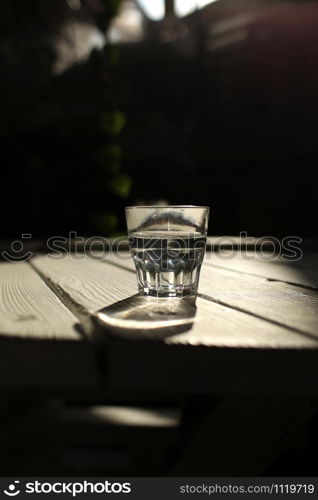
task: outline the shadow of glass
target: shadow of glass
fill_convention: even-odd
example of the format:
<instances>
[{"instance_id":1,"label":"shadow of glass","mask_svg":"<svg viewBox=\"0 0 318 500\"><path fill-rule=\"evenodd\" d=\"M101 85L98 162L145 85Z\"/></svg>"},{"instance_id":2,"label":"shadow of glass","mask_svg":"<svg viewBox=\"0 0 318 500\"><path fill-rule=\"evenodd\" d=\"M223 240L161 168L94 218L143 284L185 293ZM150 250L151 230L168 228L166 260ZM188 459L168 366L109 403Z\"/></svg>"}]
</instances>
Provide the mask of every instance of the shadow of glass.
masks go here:
<instances>
[{"instance_id":1,"label":"shadow of glass","mask_svg":"<svg viewBox=\"0 0 318 500\"><path fill-rule=\"evenodd\" d=\"M134 295L111 305L96 312L96 318L99 325L107 330L131 339L150 339L157 340L184 332L191 329L196 312L196 297L174 298L163 298L143 297L138 295Z\"/></svg>"}]
</instances>

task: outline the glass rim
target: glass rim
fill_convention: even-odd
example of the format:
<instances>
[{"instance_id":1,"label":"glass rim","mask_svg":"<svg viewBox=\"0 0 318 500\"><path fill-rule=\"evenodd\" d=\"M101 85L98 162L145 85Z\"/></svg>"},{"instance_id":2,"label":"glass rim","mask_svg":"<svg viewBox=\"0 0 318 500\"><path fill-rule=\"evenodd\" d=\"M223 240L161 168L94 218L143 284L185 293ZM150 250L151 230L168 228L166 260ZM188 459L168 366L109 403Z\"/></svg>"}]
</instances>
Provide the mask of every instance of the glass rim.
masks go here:
<instances>
[{"instance_id":1,"label":"glass rim","mask_svg":"<svg viewBox=\"0 0 318 500\"><path fill-rule=\"evenodd\" d=\"M127 206L126 205L125 210L132 209L167 209L172 208L176 209L180 208L197 209L206 209L210 210L209 206L189 205L137 205L135 206Z\"/></svg>"}]
</instances>

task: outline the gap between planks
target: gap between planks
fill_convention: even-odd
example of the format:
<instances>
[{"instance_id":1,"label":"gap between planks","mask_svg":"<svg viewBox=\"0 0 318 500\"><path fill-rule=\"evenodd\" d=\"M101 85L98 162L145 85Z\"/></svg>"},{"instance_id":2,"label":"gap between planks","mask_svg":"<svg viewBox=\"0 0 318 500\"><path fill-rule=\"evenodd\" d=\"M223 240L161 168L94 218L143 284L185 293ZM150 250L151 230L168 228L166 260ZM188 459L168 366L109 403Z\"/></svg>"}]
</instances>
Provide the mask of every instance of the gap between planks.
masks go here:
<instances>
[{"instance_id":1,"label":"gap between planks","mask_svg":"<svg viewBox=\"0 0 318 500\"><path fill-rule=\"evenodd\" d=\"M201 271L201 275L199 283L199 290L198 296L204 299L215 303L241 312L279 326L285 327L297 333L312 339L318 339L318 314L315 315L315 321L311 326L311 331L306 330L300 326L296 326L273 317L266 316L258 311L252 310L241 303L233 303L233 298L243 291L244 293L244 287L237 286L237 280L232 280L236 284L236 289L231 302L231 296L229 299L226 292L221 288L222 293L216 290L214 297L208 289L210 280L213 287L213 279L209 280L208 272L215 268L219 275L220 280L218 286L220 291L220 282L229 280L229 284L231 284L231 274L235 275L236 271L228 268L222 268L209 264L204 263ZM243 278L251 276L250 284L253 284L253 278L256 278L255 283L259 283L260 280L264 280L264 284L269 288L272 293L277 292L274 283L283 284L281 285L303 288L297 284L291 284L285 281L277 279L270 279L260 275L255 276L253 273L238 272L239 278ZM101 262L111 263L116 266L130 271L135 273L133 261L127 262L125 266L118 262L118 257L112 256ZM258 306L259 297L256 296L261 292L256 288L255 298L252 294L245 296L255 302L251 306ZM317 310L318 302L318 293L312 293L307 297L317 301L315 305ZM304 306L306 303L303 299L302 304L294 304ZM246 284L242 281L241 285L248 285L248 280ZM225 289L231 289L230 286L224 286ZM288 290L285 290L286 299ZM297 300L297 290L295 290L296 298ZM204 290L202 294L200 288ZM284 290L282 296L284 299ZM267 298L264 294L264 300Z\"/></svg>"},{"instance_id":2,"label":"gap between planks","mask_svg":"<svg viewBox=\"0 0 318 500\"><path fill-rule=\"evenodd\" d=\"M0 326L0 388L37 388L41 390L45 388L69 390L76 388L94 388L98 386L99 380L94 353L75 315L60 300L46 284L36 271L27 262L15 262L11 263L3 262L0 266L0 303L1 307Z\"/></svg>"},{"instance_id":3,"label":"gap between planks","mask_svg":"<svg viewBox=\"0 0 318 500\"><path fill-rule=\"evenodd\" d=\"M75 301L69 293L51 279L35 265L34 266L31 260L28 263L34 271L42 280L54 294L71 313L81 322L88 315L88 311L79 303Z\"/></svg>"},{"instance_id":4,"label":"gap between planks","mask_svg":"<svg viewBox=\"0 0 318 500\"><path fill-rule=\"evenodd\" d=\"M287 325L249 310L227 302L220 304L219 300L212 297L206 298L203 293L198 299L198 313L191 333L177 335L165 342L210 345L273 347L317 347L317 337L309 331L304 331L293 326ZM51 284L58 294L62 294L69 308L75 308L74 313L89 316L106 306L114 304L114 302L121 301L132 295L136 294L136 281L131 267L134 263L124 265L118 262L118 257L109 258L105 261L85 257L80 264L69 256L57 263L46 256L34 258L32 264ZM118 269L118 273L111 275L110 268ZM103 273L102 268L106 270L108 266L108 272ZM205 277L205 285L208 283Z\"/></svg>"},{"instance_id":5,"label":"gap between planks","mask_svg":"<svg viewBox=\"0 0 318 500\"><path fill-rule=\"evenodd\" d=\"M1 310L0 333L9 338L17 337L22 338L69 340L81 340L81 335L77 329L76 325L77 321L73 314L59 300L46 285L35 270L25 262L16 262L10 263L4 262L0 264L0 296Z\"/></svg>"},{"instance_id":6,"label":"gap between planks","mask_svg":"<svg viewBox=\"0 0 318 500\"><path fill-rule=\"evenodd\" d=\"M261 278L265 278L269 281L283 282L291 285L314 290L318 290L318 271L317 266L313 265L318 258L318 254L309 254L303 255L301 260L293 261L284 260L279 256L272 256L272 254L261 252L247 252L242 255L240 253L232 255L232 253L218 253L206 252L204 264L222 269L227 270L241 274L245 274ZM308 268L308 263L311 264Z\"/></svg>"},{"instance_id":7,"label":"gap between planks","mask_svg":"<svg viewBox=\"0 0 318 500\"><path fill-rule=\"evenodd\" d=\"M231 267L222 266L215 264L209 263L209 262L205 264L211 267L216 268L227 271L231 271L242 275L246 275L253 276L259 278L264 278L268 281L272 282L276 282L285 283L292 286L295 286L306 289L311 290L317 291L318 289L318 285L308 285L301 283L297 281L293 281L285 279L271 278L266 275L266 273L262 274L252 272L248 271L235 269Z\"/></svg>"},{"instance_id":8,"label":"gap between planks","mask_svg":"<svg viewBox=\"0 0 318 500\"><path fill-rule=\"evenodd\" d=\"M218 264L211 263L205 258L203 265L223 270L229 272L236 273L243 276L245 275L267 280L267 281L272 282L287 283L285 284L316 290L318 290L318 272L317 275L317 286L306 285L306 284L296 281L290 281L286 279L275 277L269 276L275 274L267 270L262 273L257 273L246 270L241 269L237 269L233 267L222 266ZM117 256L111 256L110 258L109 256L105 259L100 259L101 262L109 263L115 266L129 271L135 274L135 268L132 260L125 259L126 265L120 264ZM271 261L254 260L255 264L267 264L272 263ZM299 271L306 268L302 266L296 269ZM274 261L281 266L285 265L284 263ZM235 259L235 263L239 263L237 259ZM92 258L96 259L93 254ZM240 263L244 261L240 259ZM318 260L318 254L317 257Z\"/></svg>"}]
</instances>

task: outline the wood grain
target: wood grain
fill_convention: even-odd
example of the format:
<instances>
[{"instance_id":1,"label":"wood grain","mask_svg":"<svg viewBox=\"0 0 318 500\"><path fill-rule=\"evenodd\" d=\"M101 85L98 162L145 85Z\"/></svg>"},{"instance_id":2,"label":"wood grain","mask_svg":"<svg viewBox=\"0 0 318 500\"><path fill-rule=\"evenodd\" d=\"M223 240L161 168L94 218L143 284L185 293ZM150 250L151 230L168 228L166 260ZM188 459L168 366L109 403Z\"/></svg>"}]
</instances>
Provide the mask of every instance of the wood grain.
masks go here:
<instances>
[{"instance_id":1,"label":"wood grain","mask_svg":"<svg viewBox=\"0 0 318 500\"><path fill-rule=\"evenodd\" d=\"M227 307L236 309L269 321L289 328L304 334L318 339L318 291L292 285L279 279L273 281L261 276L211 266L205 262L202 267L199 285L199 295L207 299ZM135 269L131 259L124 259L124 251L120 260L115 255L109 256L108 260L119 266L125 266L131 270ZM272 276L278 276L273 264Z\"/></svg>"},{"instance_id":2,"label":"wood grain","mask_svg":"<svg viewBox=\"0 0 318 500\"><path fill-rule=\"evenodd\" d=\"M112 390L199 393L245 393L270 393L275 394L316 393L318 385L317 360L317 341L315 333L315 296L308 298L304 290L284 283L268 282L263 278L241 275L229 271L217 270L205 265L201 282L202 297L198 297L196 313L187 330L182 333L168 332L167 337L147 336L141 342L140 333L130 328L117 328L103 321L103 336L107 348L104 359L107 376L107 387ZM64 290L66 299L72 308L88 315L111 310L122 311L122 324L127 317L135 317L136 311L129 309L130 300L126 299L136 294L136 279L131 260L114 256L103 262L86 257L74 259L70 256L56 262L48 256L38 256L33 261L33 266L40 272L59 290ZM284 322L286 311L290 311L293 322L298 322L304 333L279 325L271 320L270 316ZM305 327L301 323L303 303L310 322L305 321ZM264 283L271 287L262 292ZM283 312L279 313L281 303ZM263 320L258 314L265 315Z\"/></svg>"},{"instance_id":3,"label":"wood grain","mask_svg":"<svg viewBox=\"0 0 318 500\"><path fill-rule=\"evenodd\" d=\"M165 338L164 342L170 344L222 346L285 347L314 347L318 346L316 338L299 334L283 327L245 313L203 298L198 297L196 304L197 309L191 330ZM77 259L69 256L60 261L56 261L47 256L33 258L33 265L51 281L64 290L71 299L70 305L80 310L85 309L89 315L136 294L136 280L135 273L128 270L131 265L130 260L122 260L114 256L108 259L112 263L91 259L83 256ZM203 280L205 288L210 282L209 276ZM126 333L130 338L135 334L129 328ZM118 333L123 335L123 329L118 327ZM104 323L106 328L111 325Z\"/></svg>"},{"instance_id":4,"label":"wood grain","mask_svg":"<svg viewBox=\"0 0 318 500\"><path fill-rule=\"evenodd\" d=\"M0 263L0 388L24 387L33 388L62 388L89 387L97 385L98 377L95 365L93 350L79 327L77 318L63 305L57 297L46 285L36 272L26 263Z\"/></svg>"},{"instance_id":5,"label":"wood grain","mask_svg":"<svg viewBox=\"0 0 318 500\"><path fill-rule=\"evenodd\" d=\"M316 289L318 289L318 256L307 255L298 261L290 262L283 259L278 256L272 258L270 253L265 252L261 254L257 252L249 252L241 253L237 251L230 252L230 251L223 250L218 253L213 253L207 252L205 260L205 265L209 265L220 268L265 278L274 281L282 281L300 286Z\"/></svg>"},{"instance_id":6,"label":"wood grain","mask_svg":"<svg viewBox=\"0 0 318 500\"><path fill-rule=\"evenodd\" d=\"M89 258L82 254L76 255L66 255L60 260L55 260L50 254L46 256L39 256L32 259L32 265L48 279L50 283L56 286L58 292L64 293L65 301L69 300L69 307L76 312L86 311L86 313L93 313L102 308L136 293L135 277L129 271Z\"/></svg>"},{"instance_id":7,"label":"wood grain","mask_svg":"<svg viewBox=\"0 0 318 500\"><path fill-rule=\"evenodd\" d=\"M237 308L266 319L312 336L318 339L318 291L308 290L279 281L269 281L265 278L258 277L245 274L241 274L228 270L203 266L200 283L200 293L222 304Z\"/></svg>"},{"instance_id":8,"label":"wood grain","mask_svg":"<svg viewBox=\"0 0 318 500\"><path fill-rule=\"evenodd\" d=\"M27 263L18 262L16 263L0 263L0 302L1 306L0 325L0 334L30 338L40 338L44 339L52 338L67 339L76 341L81 340L81 336L75 328L77 321L73 314L64 306L54 294L45 284L37 274Z\"/></svg>"}]
</instances>

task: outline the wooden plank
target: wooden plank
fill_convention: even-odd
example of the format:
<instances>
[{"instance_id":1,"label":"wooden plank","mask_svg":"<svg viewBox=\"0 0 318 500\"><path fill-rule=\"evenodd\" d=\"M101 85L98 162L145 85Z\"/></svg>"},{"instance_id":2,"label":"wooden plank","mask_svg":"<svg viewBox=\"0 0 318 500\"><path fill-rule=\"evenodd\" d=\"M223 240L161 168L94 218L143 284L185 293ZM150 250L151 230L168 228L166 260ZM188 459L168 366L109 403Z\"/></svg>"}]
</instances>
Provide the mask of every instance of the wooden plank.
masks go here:
<instances>
[{"instance_id":1,"label":"wooden plank","mask_svg":"<svg viewBox=\"0 0 318 500\"><path fill-rule=\"evenodd\" d=\"M69 257L57 262L47 257L36 257L32 264L57 287L62 287L74 306L89 314L93 314L103 309L99 317L103 324L102 337L107 348L104 354L108 390L133 391L200 393L278 393L316 393L318 385L317 360L317 339L312 335L304 335L235 309L198 297L196 313L189 321L182 333L171 326L155 329L143 328L143 320L154 319L150 311L144 310L140 316L135 302L136 282L135 274L127 262L112 256L113 264L85 258L76 260ZM142 321L139 328L123 327L129 319ZM108 322L108 316L113 314L113 318L120 320L120 327ZM152 300L142 299L147 303L157 303Z\"/></svg>"},{"instance_id":2,"label":"wooden plank","mask_svg":"<svg viewBox=\"0 0 318 500\"><path fill-rule=\"evenodd\" d=\"M303 333L318 338L318 292L278 281L269 281L263 278L245 274L241 275L233 271L203 266L200 283L200 293L222 304L242 310Z\"/></svg>"},{"instance_id":3,"label":"wooden plank","mask_svg":"<svg viewBox=\"0 0 318 500\"><path fill-rule=\"evenodd\" d=\"M249 252L241 253L237 251L232 252L223 250L221 253L213 253L207 252L205 264L242 273L250 274L270 280L275 281L283 281L288 283L311 288L318 289L318 255L307 255L299 261L291 262L284 260L278 256L271 257L271 254L265 252L262 254L255 252Z\"/></svg>"},{"instance_id":4,"label":"wooden plank","mask_svg":"<svg viewBox=\"0 0 318 500\"><path fill-rule=\"evenodd\" d=\"M62 259L56 260L50 254L46 256L38 256L32 259L32 265L47 279L49 283L56 287L58 293L64 296L65 300L70 302L70 306L76 312L89 314L126 297L136 292L136 287L134 283L134 279L129 271L115 267L87 257L83 254L73 255L65 255Z\"/></svg>"},{"instance_id":5,"label":"wooden plank","mask_svg":"<svg viewBox=\"0 0 318 500\"><path fill-rule=\"evenodd\" d=\"M270 281L263 277L210 266L205 263L202 267L199 285L199 295L216 302L221 305L240 310L299 332L318 339L318 293L314 290L305 290L301 287L278 281ZM131 259L125 259L125 253L121 251L121 259L113 255L109 256L108 260L116 264L133 270L134 266Z\"/></svg>"},{"instance_id":6,"label":"wooden plank","mask_svg":"<svg viewBox=\"0 0 318 500\"><path fill-rule=\"evenodd\" d=\"M90 315L98 312L104 327L122 337L163 339L166 344L217 346L275 348L283 348L317 347L317 339L305 336L236 310L198 297L195 309L191 315L191 306L183 311L171 310L170 302L175 305L175 301L158 300L136 299L136 274L122 267L129 261L112 257L112 261L116 262L118 266L85 257L75 258L68 256L57 262L48 256L40 256L33 259L33 265L53 283L67 294L73 307ZM168 334L161 332L160 325L156 325L160 331L159 335L148 323L158 320L162 319L164 331L168 327ZM185 333L178 333L178 325L185 325ZM170 319L176 320L175 324L168 323ZM172 314L167 316L167 306ZM154 304L157 308L154 314Z\"/></svg>"},{"instance_id":7,"label":"wooden plank","mask_svg":"<svg viewBox=\"0 0 318 500\"><path fill-rule=\"evenodd\" d=\"M33 269L26 263L18 262L16 263L0 263L0 302L1 306L0 327L0 334L14 336L29 338L38 338L49 339L49 338L74 340L75 341L81 340L81 336L75 328L77 321L73 314L65 307L51 290L47 286Z\"/></svg>"},{"instance_id":8,"label":"wooden plank","mask_svg":"<svg viewBox=\"0 0 318 500\"><path fill-rule=\"evenodd\" d=\"M1 308L0 323L0 387L36 387L45 388L89 386L97 383L97 375L92 347L88 343L79 327L77 318L66 308L32 268L28 263L16 262L18 263L0 263L0 304Z\"/></svg>"}]
</instances>

